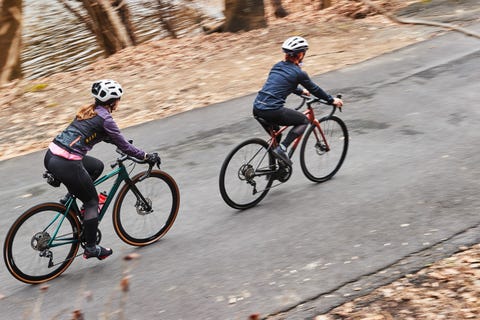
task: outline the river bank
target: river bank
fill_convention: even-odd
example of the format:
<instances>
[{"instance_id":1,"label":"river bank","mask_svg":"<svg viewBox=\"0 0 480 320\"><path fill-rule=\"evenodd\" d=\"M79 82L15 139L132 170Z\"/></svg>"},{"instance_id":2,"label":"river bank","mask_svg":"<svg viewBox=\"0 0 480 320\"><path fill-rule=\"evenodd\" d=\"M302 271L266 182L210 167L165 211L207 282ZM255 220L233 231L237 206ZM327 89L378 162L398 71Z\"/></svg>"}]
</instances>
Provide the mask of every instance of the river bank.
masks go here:
<instances>
[{"instance_id":1,"label":"river bank","mask_svg":"<svg viewBox=\"0 0 480 320\"><path fill-rule=\"evenodd\" d=\"M286 18L271 22L269 28L234 34L215 34L176 39L168 39L149 42L136 47L128 48L109 58L100 60L79 70L57 73L51 76L32 80L25 79L13 82L0 88L0 134L3 138L0 144L0 161L43 149L58 132L69 123L78 108L91 101L89 90L92 81L99 78L113 78L121 83L126 93L122 101L122 108L113 115L121 128L138 124L255 92L260 88L271 65L282 58L280 46L286 36L299 34L307 38L311 45L303 68L311 75L326 72L359 62L419 41L423 41L444 31L435 28L420 26L398 26L379 15L356 20L327 11L309 11L292 14Z\"/></svg>"},{"instance_id":2,"label":"river bank","mask_svg":"<svg viewBox=\"0 0 480 320\"><path fill-rule=\"evenodd\" d=\"M87 66L104 56L97 44L94 36L80 20L68 10L58 0L46 0L42 1L30 0L24 0L24 12L22 65L25 78L32 79L49 76L56 73L77 70ZM194 2L179 0L175 7L175 12L169 12L171 23L180 37L186 34L195 35L202 32L200 21L218 19L222 17L223 4L221 0L198 0ZM160 40L169 36L167 31L163 29L158 17L157 4L153 1L129 0L127 4L129 8L131 21L134 26L138 43ZM81 4L71 3L72 8L81 14L85 14Z\"/></svg>"}]
</instances>

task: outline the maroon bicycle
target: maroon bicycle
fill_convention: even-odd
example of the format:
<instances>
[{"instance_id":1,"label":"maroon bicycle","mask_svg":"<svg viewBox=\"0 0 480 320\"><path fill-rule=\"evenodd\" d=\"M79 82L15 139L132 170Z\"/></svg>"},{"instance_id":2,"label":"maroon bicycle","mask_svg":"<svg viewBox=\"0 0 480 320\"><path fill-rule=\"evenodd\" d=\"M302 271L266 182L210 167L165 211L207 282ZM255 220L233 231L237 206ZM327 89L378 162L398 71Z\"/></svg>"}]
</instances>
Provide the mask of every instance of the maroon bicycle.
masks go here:
<instances>
[{"instance_id":1,"label":"maroon bicycle","mask_svg":"<svg viewBox=\"0 0 480 320\"><path fill-rule=\"evenodd\" d=\"M221 168L219 179L220 192L223 199L230 207L241 210L251 208L260 202L266 195L270 189L284 183L291 177L292 167L274 156L273 149L278 146L279 137L289 126L284 126L275 131L277 127L256 116L257 121L269 129L270 139L266 141L259 138L251 138L241 143L232 150L225 159ZM318 120L315 116L314 108L327 102L308 96L302 96L302 103L295 109L299 111L304 105L308 106L304 112L311 123L303 135L298 137L293 143L289 151L289 157L291 158L301 141L300 156L300 162L301 168L306 177L314 182L320 183L329 180L338 172L344 161L347 153L349 141L348 131L344 122L334 114L337 108L333 105L331 112Z\"/></svg>"}]
</instances>

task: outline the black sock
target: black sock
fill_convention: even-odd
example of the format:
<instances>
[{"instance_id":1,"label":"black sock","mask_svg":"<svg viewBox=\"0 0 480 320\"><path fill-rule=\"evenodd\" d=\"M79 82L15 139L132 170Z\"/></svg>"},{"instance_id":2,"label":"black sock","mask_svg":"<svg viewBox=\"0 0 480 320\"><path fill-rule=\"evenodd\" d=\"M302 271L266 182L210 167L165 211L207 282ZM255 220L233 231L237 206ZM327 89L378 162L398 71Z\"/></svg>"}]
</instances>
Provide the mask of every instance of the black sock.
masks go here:
<instances>
[{"instance_id":1,"label":"black sock","mask_svg":"<svg viewBox=\"0 0 480 320\"><path fill-rule=\"evenodd\" d=\"M83 224L84 226L84 237L86 244L87 247L91 248L96 246L97 233L98 223L98 218L94 218L94 219L85 220Z\"/></svg>"},{"instance_id":2,"label":"black sock","mask_svg":"<svg viewBox=\"0 0 480 320\"><path fill-rule=\"evenodd\" d=\"M287 134L287 135L283 142L281 143L287 148L299 135L291 131Z\"/></svg>"}]
</instances>

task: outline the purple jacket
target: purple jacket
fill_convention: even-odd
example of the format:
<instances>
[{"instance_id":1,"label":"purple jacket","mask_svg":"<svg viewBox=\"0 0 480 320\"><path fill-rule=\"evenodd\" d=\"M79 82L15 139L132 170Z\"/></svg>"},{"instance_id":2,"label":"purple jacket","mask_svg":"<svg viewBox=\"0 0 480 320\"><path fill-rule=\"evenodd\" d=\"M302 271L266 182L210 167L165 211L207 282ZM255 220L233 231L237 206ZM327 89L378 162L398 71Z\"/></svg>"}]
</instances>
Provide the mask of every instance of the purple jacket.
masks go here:
<instances>
[{"instance_id":1,"label":"purple jacket","mask_svg":"<svg viewBox=\"0 0 480 320\"><path fill-rule=\"evenodd\" d=\"M92 118L84 120L78 120L75 118L66 129L56 136L53 142L71 153L83 156L92 149L94 145L102 141L114 144L125 153L138 159L144 159L145 152L135 147L124 138L108 110L102 106L96 106L95 110L98 114Z\"/></svg>"}]
</instances>

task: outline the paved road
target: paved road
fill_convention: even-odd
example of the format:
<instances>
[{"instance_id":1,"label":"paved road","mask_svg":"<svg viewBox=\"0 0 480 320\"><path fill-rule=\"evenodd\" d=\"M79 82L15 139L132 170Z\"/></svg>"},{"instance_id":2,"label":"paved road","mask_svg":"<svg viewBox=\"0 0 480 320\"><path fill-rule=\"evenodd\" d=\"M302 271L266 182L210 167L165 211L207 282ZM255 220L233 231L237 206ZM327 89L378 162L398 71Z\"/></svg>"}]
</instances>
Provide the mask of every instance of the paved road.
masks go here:
<instances>
[{"instance_id":1,"label":"paved road","mask_svg":"<svg viewBox=\"0 0 480 320\"><path fill-rule=\"evenodd\" d=\"M104 235L103 244L114 248L116 254L104 262L77 260L61 277L49 283L48 292L41 294L38 286L25 285L11 278L2 262L0 266L0 294L6 295L0 302L0 312L12 319L33 318L32 314L39 314L38 319L68 319L72 310L81 309L89 320L107 312L122 311L128 319L244 319L251 313L273 314L333 291L342 285L383 269L400 259L431 246L479 224L480 144L480 110L477 105L480 98L480 41L451 33L348 68L316 77L317 81L330 92L343 92L346 103L342 116L351 131L351 142L347 160L335 179L320 185L312 184L302 175L296 155L293 177L285 184L272 191L258 207L241 212L229 208L220 199L217 183L219 168L226 154L238 143L250 136L265 136L259 126L250 116L253 95L185 113L125 130L125 134L147 150L159 150L164 160L163 168L177 179L182 195L180 214L171 232L159 242L146 248L136 249L121 243L114 233L109 219L100 225ZM1 242L8 227L23 210L37 202L59 198L64 190L50 188L41 180L43 152L0 162ZM119 283L126 271L132 276L130 290L124 303L118 289ZM113 158L113 147L105 144L96 148L93 154L108 162ZM126 263L121 257L132 252L139 253L142 259ZM86 301L84 292L91 292L93 301ZM334 306L339 300L334 297L328 303Z\"/></svg>"}]
</instances>

